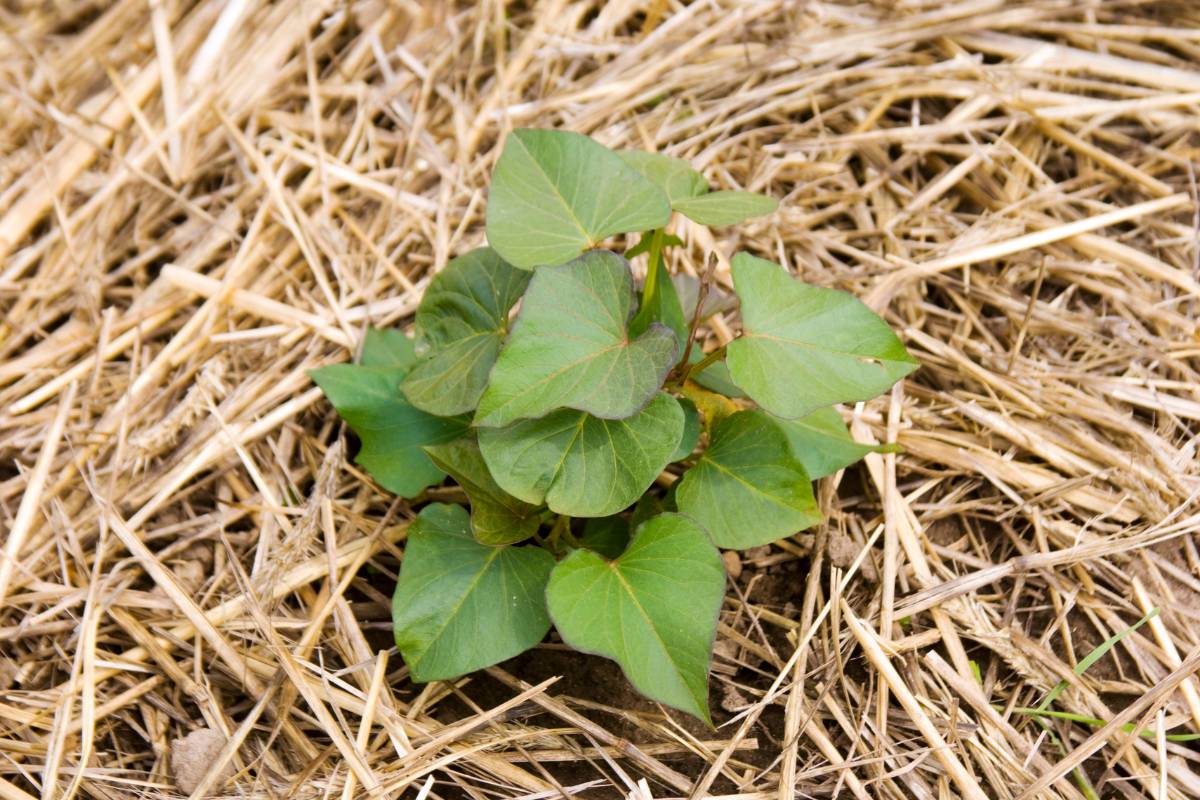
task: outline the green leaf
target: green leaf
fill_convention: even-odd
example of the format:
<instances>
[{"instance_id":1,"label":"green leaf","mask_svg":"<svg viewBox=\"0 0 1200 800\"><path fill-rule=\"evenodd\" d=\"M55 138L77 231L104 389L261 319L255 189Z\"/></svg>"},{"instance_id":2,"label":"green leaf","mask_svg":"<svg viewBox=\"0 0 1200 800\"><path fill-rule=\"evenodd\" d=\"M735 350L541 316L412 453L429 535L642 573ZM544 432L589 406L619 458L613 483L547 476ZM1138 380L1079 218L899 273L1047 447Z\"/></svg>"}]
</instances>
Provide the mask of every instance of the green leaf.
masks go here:
<instances>
[{"instance_id":1,"label":"green leaf","mask_svg":"<svg viewBox=\"0 0 1200 800\"><path fill-rule=\"evenodd\" d=\"M630 324L630 336L638 336L650 328L654 323L658 323L670 329L676 338L677 353L681 353L687 342L689 323L685 317L675 286L665 265L660 258L655 267L655 280L648 279L642 294L640 306Z\"/></svg>"},{"instance_id":2,"label":"green leaf","mask_svg":"<svg viewBox=\"0 0 1200 800\"><path fill-rule=\"evenodd\" d=\"M415 408L404 399L398 387L408 370L404 367L373 367L345 364L337 364L311 371L310 375L330 400L339 414L361 440L361 448L356 459L384 488L406 498L414 497L426 488L441 481L444 475L421 449L425 446L451 441L463 435L467 428L465 420L437 417ZM373 348L372 359L385 357L381 351Z\"/></svg>"},{"instance_id":3,"label":"green leaf","mask_svg":"<svg viewBox=\"0 0 1200 800\"><path fill-rule=\"evenodd\" d=\"M635 502L669 462L683 435L684 411L672 396L659 392L646 408L628 419L604 420L579 411L562 410L540 419L522 421L505 428L486 428L479 430L480 446L484 459L500 487L513 496L532 504L546 503L553 512L576 517L597 517L615 514Z\"/></svg>"},{"instance_id":4,"label":"green leaf","mask_svg":"<svg viewBox=\"0 0 1200 800\"><path fill-rule=\"evenodd\" d=\"M660 228L670 219L670 203L665 193L607 148L585 136L563 131L520 129L509 134L494 171L488 201L486 226L488 241L509 263L524 269L567 262L611 235Z\"/></svg>"},{"instance_id":5,"label":"green leaf","mask_svg":"<svg viewBox=\"0 0 1200 800\"><path fill-rule=\"evenodd\" d=\"M426 447L425 451L436 465L450 475L468 495L471 505L471 528L476 539L483 544L494 545L518 542L531 537L540 525L539 507L523 502L507 494L496 484L483 459L478 444L474 439L464 438L448 444Z\"/></svg>"},{"instance_id":6,"label":"green leaf","mask_svg":"<svg viewBox=\"0 0 1200 800\"><path fill-rule=\"evenodd\" d=\"M708 185L702 174L692 168L688 162L684 160L655 153L636 150L619 150L615 153L627 164L636 170L666 193L673 208L678 201L702 195L708 191Z\"/></svg>"},{"instance_id":7,"label":"green leaf","mask_svg":"<svg viewBox=\"0 0 1200 800\"><path fill-rule=\"evenodd\" d=\"M679 483L676 496L680 511L693 517L707 529L718 546L733 549L743 549L769 543L815 524L822 519L813 494L811 482L801 463L791 455L787 439L777 425L761 411L742 411L723 420L714 427L709 445L696 465L685 474Z\"/></svg>"},{"instance_id":8,"label":"green leaf","mask_svg":"<svg viewBox=\"0 0 1200 800\"><path fill-rule=\"evenodd\" d=\"M788 419L800 418L824 406L873 398L919 366L887 324L853 296L839 291L803 284L773 263L740 252L733 260L733 278L742 306L743 335L729 344L727 359L732 378L759 405L776 416Z\"/></svg>"},{"instance_id":9,"label":"green leaf","mask_svg":"<svg viewBox=\"0 0 1200 800\"><path fill-rule=\"evenodd\" d=\"M514 328L498 359L476 413L475 424L487 427L499 427L523 418L539 418L559 408L577 409L605 419L623 419L639 411L655 396L676 357L677 348L673 332L660 325L652 325L642 336L631 340L627 326L634 299L631 273L627 261L608 251L594 251L567 264L539 269L530 283Z\"/></svg>"},{"instance_id":10,"label":"green leaf","mask_svg":"<svg viewBox=\"0 0 1200 800\"><path fill-rule=\"evenodd\" d=\"M576 649L617 660L633 686L648 697L698 717L711 725L707 702L707 678L718 615L723 600L725 579L722 559L697 523L680 514L665 514L653 518L639 528L626 550L616 561L607 561L589 550L576 550L554 568L547 590L548 608L563 641Z\"/></svg>"},{"instance_id":11,"label":"green leaf","mask_svg":"<svg viewBox=\"0 0 1200 800\"><path fill-rule=\"evenodd\" d=\"M402 384L402 390L412 404L423 410L445 416L470 412L477 406L507 330L509 311L525 291L530 275L507 264L490 248L479 248L452 260L431 282L416 313L416 324L420 343L431 351L415 367Z\"/></svg>"},{"instance_id":12,"label":"green leaf","mask_svg":"<svg viewBox=\"0 0 1200 800\"><path fill-rule=\"evenodd\" d=\"M776 423L787 437L792 454L802 463L809 477L815 480L832 474L845 467L858 461L868 453L885 451L887 447L861 444L852 439L840 414L835 408L825 407L797 420L775 419Z\"/></svg>"},{"instance_id":13,"label":"green leaf","mask_svg":"<svg viewBox=\"0 0 1200 800\"><path fill-rule=\"evenodd\" d=\"M486 546L471 537L467 511L458 505L433 504L425 507L409 529L403 562L393 601L394 637L415 682L447 680L508 659L537 644L547 633L550 623L543 594L555 559L540 547Z\"/></svg>"},{"instance_id":14,"label":"green leaf","mask_svg":"<svg viewBox=\"0 0 1200 800\"><path fill-rule=\"evenodd\" d=\"M691 455L698 445L701 428L700 416L696 405L690 400L683 398L678 401L684 412L684 425L682 437L678 446L670 458L672 462L679 461Z\"/></svg>"},{"instance_id":15,"label":"green leaf","mask_svg":"<svg viewBox=\"0 0 1200 800\"><path fill-rule=\"evenodd\" d=\"M579 542L582 546L611 560L617 558L625 550L630 538L630 523L622 515L587 519Z\"/></svg>"},{"instance_id":16,"label":"green leaf","mask_svg":"<svg viewBox=\"0 0 1200 800\"><path fill-rule=\"evenodd\" d=\"M751 192L721 190L673 202L673 208L694 221L709 226L725 226L739 223L749 218L763 216L774 212L779 204L774 198Z\"/></svg>"},{"instance_id":17,"label":"green leaf","mask_svg":"<svg viewBox=\"0 0 1200 800\"><path fill-rule=\"evenodd\" d=\"M393 329L382 329L372 328L367 331L362 351L361 364L366 367L398 368L403 369L411 368L417 359L413 342L401 331Z\"/></svg>"}]
</instances>

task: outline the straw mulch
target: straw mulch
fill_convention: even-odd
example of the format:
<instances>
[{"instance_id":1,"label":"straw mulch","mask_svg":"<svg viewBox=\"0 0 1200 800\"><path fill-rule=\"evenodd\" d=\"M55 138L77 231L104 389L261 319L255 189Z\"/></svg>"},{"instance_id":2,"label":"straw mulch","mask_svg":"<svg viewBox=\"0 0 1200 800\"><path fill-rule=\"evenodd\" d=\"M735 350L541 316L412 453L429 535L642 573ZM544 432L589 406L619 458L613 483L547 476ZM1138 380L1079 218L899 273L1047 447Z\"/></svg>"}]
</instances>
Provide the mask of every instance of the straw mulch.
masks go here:
<instances>
[{"instance_id":1,"label":"straw mulch","mask_svg":"<svg viewBox=\"0 0 1200 800\"><path fill-rule=\"evenodd\" d=\"M1195 798L1200 792L1200 728L1200 585L1200 358L1196 178L1200 141L1200 8L1188 0L799 2L748 0L470 3L301 0L67 0L5 4L0 51L0 613L0 798L269 797L584 797ZM892 321L924 367L889 396L846 412L858 437L902 446L820 484L827 524L743 557L724 610L711 683L719 727L710 731L635 696L606 662L572 653L552 639L526 657L448 685L414 686L389 643L388 600L412 509L372 486L351 460L353 446L305 370L350 358L367 325L406 326L432 272L482 240L487 180L504 130L549 125L692 159L717 186L769 192L783 201L776 216L713 234L680 221L679 269L692 272L741 248L785 262L807 280L857 292ZM1160 613L1088 665L1084 657L1154 609ZM1049 718L1029 715L1064 680Z\"/></svg>"}]
</instances>

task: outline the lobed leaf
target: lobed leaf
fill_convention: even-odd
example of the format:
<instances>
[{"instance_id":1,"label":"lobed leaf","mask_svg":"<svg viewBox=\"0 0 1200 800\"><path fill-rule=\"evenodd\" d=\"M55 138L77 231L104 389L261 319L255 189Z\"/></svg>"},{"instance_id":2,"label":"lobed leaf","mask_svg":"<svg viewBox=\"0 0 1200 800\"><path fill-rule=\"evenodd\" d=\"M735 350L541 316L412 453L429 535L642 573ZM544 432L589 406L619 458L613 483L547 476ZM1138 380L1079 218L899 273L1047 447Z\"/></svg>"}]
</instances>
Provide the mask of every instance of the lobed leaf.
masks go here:
<instances>
[{"instance_id":1,"label":"lobed leaf","mask_svg":"<svg viewBox=\"0 0 1200 800\"><path fill-rule=\"evenodd\" d=\"M583 135L564 131L520 129L510 133L494 170L488 200L486 227L489 244L508 262L523 269L560 264L572 259L613 234L657 229L668 223L672 209L665 193L609 149Z\"/></svg>"},{"instance_id":2,"label":"lobed leaf","mask_svg":"<svg viewBox=\"0 0 1200 800\"><path fill-rule=\"evenodd\" d=\"M529 282L530 273L512 267L490 248L479 248L453 260L430 282L416 314L416 325L420 342L429 352L408 375L401 387L408 400L420 409L443 416L470 412L475 409L484 390L507 330L509 311L521 297Z\"/></svg>"},{"instance_id":3,"label":"lobed leaf","mask_svg":"<svg viewBox=\"0 0 1200 800\"><path fill-rule=\"evenodd\" d=\"M416 363L417 359L413 341L400 330L369 328L366 334L362 351L361 362L362 366L371 367L409 369Z\"/></svg>"},{"instance_id":4,"label":"lobed leaf","mask_svg":"<svg viewBox=\"0 0 1200 800\"><path fill-rule=\"evenodd\" d=\"M792 454L802 463L809 477L815 480L832 474L845 467L857 462L868 453L885 451L888 446L875 446L858 443L852 439L840 413L835 408L825 407L797 420L775 419L776 423L787 437Z\"/></svg>"},{"instance_id":5,"label":"lobed leaf","mask_svg":"<svg viewBox=\"0 0 1200 800\"><path fill-rule=\"evenodd\" d=\"M721 557L696 522L679 514L662 514L641 525L621 557L609 562L589 550L576 550L554 568L546 592L549 611L564 641L576 649L616 660L634 687L645 696L693 715L712 725L707 702L707 678L718 615L724 596L724 569Z\"/></svg>"},{"instance_id":6,"label":"lobed leaf","mask_svg":"<svg viewBox=\"0 0 1200 800\"><path fill-rule=\"evenodd\" d=\"M403 562L393 601L393 619L396 642L415 682L447 680L508 659L537 644L549 630L550 623L543 595L555 560L541 547L487 546L471 537L467 512L458 505L432 504L424 508L409 529Z\"/></svg>"},{"instance_id":7,"label":"lobed leaf","mask_svg":"<svg viewBox=\"0 0 1200 800\"><path fill-rule=\"evenodd\" d=\"M665 467L681 441L684 427L684 413L676 399L659 392L646 408L627 419L607 420L567 408L539 419L521 421L504 428L484 428L479 431L480 449L490 471L504 491L530 504L547 504L553 512L576 517L597 517L615 514L635 502Z\"/></svg>"},{"instance_id":8,"label":"lobed leaf","mask_svg":"<svg viewBox=\"0 0 1200 800\"><path fill-rule=\"evenodd\" d=\"M476 539L483 544L494 545L514 543L531 537L536 531L541 520L538 507L521 501L504 492L496 483L488 469L476 441L467 437L447 444L426 447L425 451L436 465L451 476L467 494L471 505L471 528Z\"/></svg>"},{"instance_id":9,"label":"lobed leaf","mask_svg":"<svg viewBox=\"0 0 1200 800\"><path fill-rule=\"evenodd\" d=\"M640 336L631 340L627 327L634 300L632 277L627 261L608 251L594 251L567 264L539 269L531 281L513 330L496 363L476 413L475 424L486 427L500 427L522 418L538 418L560 408L569 408L607 419L621 419L637 413L656 395L678 352L673 333L662 325L653 324Z\"/></svg>"},{"instance_id":10,"label":"lobed leaf","mask_svg":"<svg viewBox=\"0 0 1200 800\"><path fill-rule=\"evenodd\" d=\"M674 209L676 202L708 193L709 187L702 174L692 168L688 162L684 160L651 152L636 150L617 150L616 155L663 191Z\"/></svg>"},{"instance_id":11,"label":"lobed leaf","mask_svg":"<svg viewBox=\"0 0 1200 800\"><path fill-rule=\"evenodd\" d=\"M918 364L886 323L852 295L839 291L808 285L793 279L782 267L741 252L732 261L733 278L742 307L743 335L728 345L727 362L732 378L759 405L776 416L788 419L800 418L824 406L874 397L917 368Z\"/></svg>"},{"instance_id":12,"label":"lobed leaf","mask_svg":"<svg viewBox=\"0 0 1200 800\"><path fill-rule=\"evenodd\" d=\"M399 386L409 367L375 367L346 364L337 364L311 371L310 375L361 441L361 448L355 461L365 469L386 489L406 498L414 497L426 488L441 481L445 475L420 448L460 438L468 428L465 420L437 417L413 407L400 393ZM381 363L396 357L396 351L388 352L383 339L377 337L371 349L372 363ZM394 345L395 337L388 337Z\"/></svg>"},{"instance_id":13,"label":"lobed leaf","mask_svg":"<svg viewBox=\"0 0 1200 800\"><path fill-rule=\"evenodd\" d=\"M681 200L673 204L673 208L694 221L708 226L724 226L736 224L748 219L773 213L778 207L778 201L768 196L750 192L720 190Z\"/></svg>"},{"instance_id":14,"label":"lobed leaf","mask_svg":"<svg viewBox=\"0 0 1200 800\"><path fill-rule=\"evenodd\" d=\"M811 482L802 465L791 453L787 439L777 425L761 411L741 411L719 422L714 426L708 447L694 467L685 473L676 490L676 499L680 511L694 518L707 529L717 545L724 548L743 549L769 543L815 524L822 519L813 494Z\"/></svg>"}]
</instances>

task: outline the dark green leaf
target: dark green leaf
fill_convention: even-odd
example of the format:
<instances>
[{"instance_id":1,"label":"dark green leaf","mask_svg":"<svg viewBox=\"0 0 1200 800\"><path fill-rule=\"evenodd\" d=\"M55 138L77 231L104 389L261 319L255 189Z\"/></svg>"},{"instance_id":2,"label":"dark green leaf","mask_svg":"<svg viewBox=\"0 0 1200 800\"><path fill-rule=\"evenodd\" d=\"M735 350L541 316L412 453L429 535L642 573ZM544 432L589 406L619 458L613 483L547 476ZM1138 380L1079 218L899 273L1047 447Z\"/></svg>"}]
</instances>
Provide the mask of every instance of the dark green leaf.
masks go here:
<instances>
[{"instance_id":1,"label":"dark green leaf","mask_svg":"<svg viewBox=\"0 0 1200 800\"><path fill-rule=\"evenodd\" d=\"M670 203L665 193L607 148L585 136L563 131L522 129L511 132L496 165L489 194L487 213L487 241L510 263L523 269L565 263L614 234L660 228L670 220Z\"/></svg>"},{"instance_id":2,"label":"dark green leaf","mask_svg":"<svg viewBox=\"0 0 1200 800\"><path fill-rule=\"evenodd\" d=\"M605 420L578 411L562 410L543 418L522 421L505 428L483 428L479 432L481 450L491 473L503 490L530 504L547 504L554 512L576 517L610 516L634 503L669 462L683 435L684 413L676 399L660 392L644 410L627 419Z\"/></svg>"},{"instance_id":3,"label":"dark green leaf","mask_svg":"<svg viewBox=\"0 0 1200 800\"><path fill-rule=\"evenodd\" d=\"M684 316L678 295L665 265L660 259L655 268L655 280L648 280L642 294L640 306L630 324L629 334L636 337L650 328L654 323L658 323L670 329L675 336L678 353L682 353L687 341L689 325L688 321Z\"/></svg>"},{"instance_id":4,"label":"dark green leaf","mask_svg":"<svg viewBox=\"0 0 1200 800\"><path fill-rule=\"evenodd\" d=\"M615 153L624 161L665 192L673 208L678 201L702 195L708 191L707 180L684 160L655 153L636 150L619 150Z\"/></svg>"},{"instance_id":5,"label":"dark green leaf","mask_svg":"<svg viewBox=\"0 0 1200 800\"><path fill-rule=\"evenodd\" d=\"M475 417L476 425L498 427L523 418L539 418L556 409L571 408L607 419L626 418L644 407L655 396L676 357L677 348L673 332L658 324L631 341L627 326L634 299L630 266L621 257L606 251L593 251L568 264L538 269L531 282L512 332L497 361Z\"/></svg>"},{"instance_id":6,"label":"dark green leaf","mask_svg":"<svg viewBox=\"0 0 1200 800\"><path fill-rule=\"evenodd\" d=\"M625 550L630 538L630 522L621 515L587 519L579 543L584 547L598 553L608 559L617 558Z\"/></svg>"},{"instance_id":7,"label":"dark green leaf","mask_svg":"<svg viewBox=\"0 0 1200 800\"><path fill-rule=\"evenodd\" d=\"M680 405L684 412L684 427L682 437L678 447L671 457L672 462L679 461L691 455L698 445L701 428L701 424L698 409L692 401L685 398L679 400Z\"/></svg>"},{"instance_id":8,"label":"dark green leaf","mask_svg":"<svg viewBox=\"0 0 1200 800\"><path fill-rule=\"evenodd\" d=\"M617 660L633 686L648 697L691 714L711 724L707 702L707 679L718 614L723 600L725 579L722 559L701 528L693 520L675 513L654 517L639 528L625 552L615 561L607 561L589 550L576 550L554 568L547 590L547 600L551 616L564 641L576 649Z\"/></svg>"},{"instance_id":9,"label":"dark green leaf","mask_svg":"<svg viewBox=\"0 0 1200 800\"><path fill-rule=\"evenodd\" d=\"M415 682L450 679L508 659L539 643L550 626L543 595L555 559L540 547L486 546L471 537L468 514L461 506L434 504L425 507L410 528L399 580L393 600L394 637Z\"/></svg>"},{"instance_id":10,"label":"dark green leaf","mask_svg":"<svg viewBox=\"0 0 1200 800\"><path fill-rule=\"evenodd\" d=\"M792 454L803 464L810 478L817 479L830 475L845 467L858 461L868 453L882 451L884 447L861 444L852 439L840 414L835 408L825 407L797 420L775 420L788 439Z\"/></svg>"},{"instance_id":11,"label":"dark green leaf","mask_svg":"<svg viewBox=\"0 0 1200 800\"><path fill-rule=\"evenodd\" d=\"M423 446L447 442L462 436L467 427L465 420L436 417L413 407L402 396L398 388L408 369L338 364L314 370L309 374L330 400L340 415L362 441L356 461L386 489L406 498L414 497L426 488L441 481L444 475L422 450Z\"/></svg>"},{"instance_id":12,"label":"dark green leaf","mask_svg":"<svg viewBox=\"0 0 1200 800\"><path fill-rule=\"evenodd\" d=\"M413 342L401 331L393 329L382 329L372 328L367 331L362 351L361 364L366 367L395 368L406 369L411 368L417 359Z\"/></svg>"},{"instance_id":13,"label":"dark green leaf","mask_svg":"<svg viewBox=\"0 0 1200 800\"><path fill-rule=\"evenodd\" d=\"M645 493L637 502L632 511L629 524L630 530L635 530L648 520L666 511L677 511L676 507L665 499L654 493Z\"/></svg>"},{"instance_id":14,"label":"dark green leaf","mask_svg":"<svg viewBox=\"0 0 1200 800\"><path fill-rule=\"evenodd\" d=\"M717 545L724 548L743 549L768 543L816 524L821 518L812 490L811 482L801 463L791 454L786 437L776 424L761 411L742 411L723 420L714 427L708 447L696 465L685 474L679 483L676 496L680 511L697 519L709 532Z\"/></svg>"},{"instance_id":15,"label":"dark green leaf","mask_svg":"<svg viewBox=\"0 0 1200 800\"><path fill-rule=\"evenodd\" d=\"M694 221L708 226L725 226L739 223L749 218L763 216L774 212L779 204L774 198L750 192L738 191L717 191L673 202L673 208Z\"/></svg>"},{"instance_id":16,"label":"dark green leaf","mask_svg":"<svg viewBox=\"0 0 1200 800\"><path fill-rule=\"evenodd\" d=\"M733 277L742 308L743 335L729 344L727 360L733 380L764 409L787 420L802 417L823 406L868 399L879 394L919 366L885 322L854 297L843 292L804 284L792 278L783 268L741 252L733 260Z\"/></svg>"},{"instance_id":17,"label":"dark green leaf","mask_svg":"<svg viewBox=\"0 0 1200 800\"><path fill-rule=\"evenodd\" d=\"M468 495L471 505L471 525L475 538L483 544L494 545L518 542L528 538L537 530L540 521L538 508L510 496L498 486L488 470L475 439L463 438L447 444L428 447L424 449L435 464L450 475Z\"/></svg>"},{"instance_id":18,"label":"dark green leaf","mask_svg":"<svg viewBox=\"0 0 1200 800\"><path fill-rule=\"evenodd\" d=\"M525 291L531 273L511 267L489 248L479 248L451 261L430 283L416 314L417 331L421 344L430 350L406 378L401 388L410 402L423 410L443 416L470 412L475 409L484 390L507 330L509 311Z\"/></svg>"}]
</instances>

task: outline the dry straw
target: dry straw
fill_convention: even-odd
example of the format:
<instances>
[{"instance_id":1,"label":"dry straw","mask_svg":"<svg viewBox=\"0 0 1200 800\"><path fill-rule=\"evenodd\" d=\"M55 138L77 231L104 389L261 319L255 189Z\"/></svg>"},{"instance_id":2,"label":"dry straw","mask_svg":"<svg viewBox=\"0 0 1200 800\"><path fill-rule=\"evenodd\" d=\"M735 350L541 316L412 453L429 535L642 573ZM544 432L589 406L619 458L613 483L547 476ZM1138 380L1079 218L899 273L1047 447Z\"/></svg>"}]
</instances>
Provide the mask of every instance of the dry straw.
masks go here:
<instances>
[{"instance_id":1,"label":"dry straw","mask_svg":"<svg viewBox=\"0 0 1200 800\"><path fill-rule=\"evenodd\" d=\"M1200 504L1200 268L1196 168L1200 134L1200 8L1188 0L799 2L752 0L472 3L299 0L114 1L6 4L0 68L0 799L147 798L176 794L171 743L206 728L212 767L193 792L259 797L585 797L1182 798L1200 797L1200 725ZM721 727L707 732L626 692L611 669L550 642L528 657L450 685L414 686L388 644L387 603L411 510L372 487L346 457L337 421L304 372L349 357L367 325L407 325L430 274L481 240L486 183L502 133L514 126L555 126L692 159L717 186L767 192L782 199L781 213L735 232L677 228L686 243L675 266L694 275L713 260L721 282L735 248L782 260L807 280L858 292L891 320L924 368L889 397L847 412L858 438L898 442L902 449L821 484L828 524L746 557L726 605L712 678ZM1083 670L1084 657L1156 608L1158 614ZM1059 683L1047 718L1030 715Z\"/></svg>"}]
</instances>

